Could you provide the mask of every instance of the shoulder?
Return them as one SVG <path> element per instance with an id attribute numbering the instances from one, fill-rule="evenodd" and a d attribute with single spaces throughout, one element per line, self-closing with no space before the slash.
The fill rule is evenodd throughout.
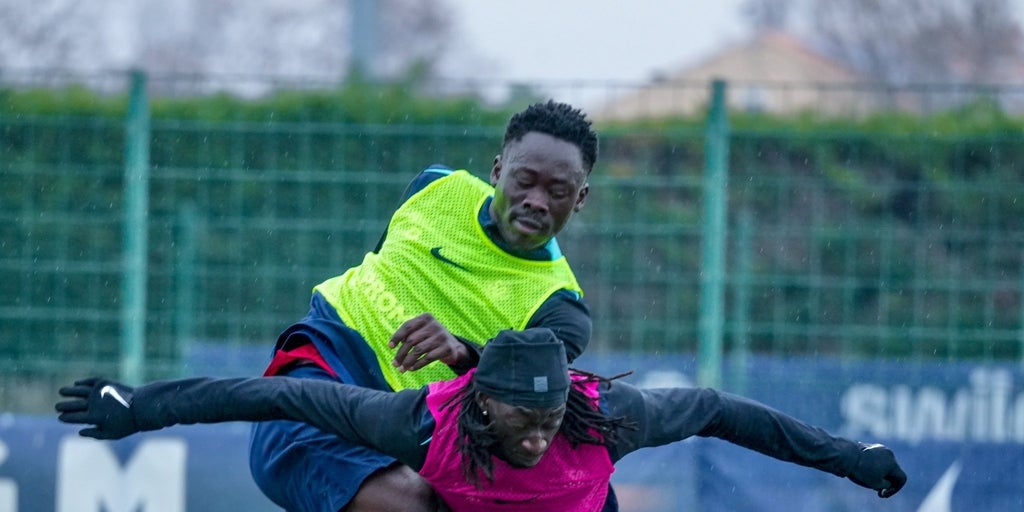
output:
<path id="1" fill-rule="evenodd" d="M 477 187 L 483 190 L 489 189 L 489 184 L 464 170 L 457 170 L 443 164 L 433 164 L 422 171 L 414 177 L 407 187 L 402 199 L 403 202 L 425 189 L 432 184 L 444 179 L 449 179 L 458 180 L 463 183 Z"/>
<path id="2" fill-rule="evenodd" d="M 433 164 L 416 175 L 410 183 L 407 189 L 407 194 L 410 196 L 421 190 L 431 183 L 445 177 L 449 176 L 455 172 L 455 170 L 442 164 Z"/>

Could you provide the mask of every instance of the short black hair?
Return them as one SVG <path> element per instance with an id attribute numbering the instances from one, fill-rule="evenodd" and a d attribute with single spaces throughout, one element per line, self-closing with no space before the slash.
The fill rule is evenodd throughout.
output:
<path id="1" fill-rule="evenodd" d="M 598 145 L 597 134 L 592 130 L 590 122 L 582 111 L 567 104 L 549 100 L 545 103 L 535 103 L 518 113 L 512 116 L 507 126 L 502 144 L 504 148 L 509 142 L 520 140 L 527 132 L 541 132 L 575 145 L 580 149 L 585 170 L 589 175 L 597 159 Z"/>

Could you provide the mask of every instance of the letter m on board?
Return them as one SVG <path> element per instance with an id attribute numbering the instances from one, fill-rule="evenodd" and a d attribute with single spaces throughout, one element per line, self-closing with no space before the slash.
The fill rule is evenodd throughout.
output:
<path id="1" fill-rule="evenodd" d="M 109 443 L 89 439 L 68 437 L 63 440 L 59 449 L 56 512 L 185 512 L 186 444 L 176 439 L 153 439 L 140 442 L 122 467 Z"/>

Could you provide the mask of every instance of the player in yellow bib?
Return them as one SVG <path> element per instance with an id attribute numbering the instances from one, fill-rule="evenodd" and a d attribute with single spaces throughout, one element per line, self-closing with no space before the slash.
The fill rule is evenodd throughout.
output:
<path id="1" fill-rule="evenodd" d="M 597 137 L 581 110 L 551 101 L 532 105 L 510 118 L 499 155 L 495 157 L 487 183 L 466 172 L 435 164 L 414 177 L 378 246 L 357 266 L 314 287 L 309 314 L 281 334 L 266 374 L 330 380 L 388 391 L 412 389 L 460 375 L 477 365 L 481 344 L 504 329 L 549 328 L 563 341 L 570 362 L 580 355 L 590 341 L 591 321 L 582 291 L 554 237 L 583 206 L 588 194 L 588 178 L 597 156 Z M 274 421 L 254 424 L 249 464 L 256 483 L 269 498 L 289 511 L 326 511 L 436 510 L 439 504 L 432 489 L 413 470 L 384 455 L 300 422 Z M 608 510 L 616 509 L 612 493 Z"/>

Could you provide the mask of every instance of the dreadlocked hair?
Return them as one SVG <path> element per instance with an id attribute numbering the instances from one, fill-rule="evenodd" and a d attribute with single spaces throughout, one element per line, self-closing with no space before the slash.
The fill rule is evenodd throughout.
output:
<path id="1" fill-rule="evenodd" d="M 442 407 L 449 407 L 455 404 L 459 406 L 458 422 L 459 446 L 462 473 L 467 482 L 480 489 L 480 474 L 482 473 L 489 481 L 493 481 L 493 462 L 490 449 L 498 443 L 498 438 L 490 424 L 486 419 L 481 408 L 475 399 L 475 382 L 471 380 L 466 386 L 447 401 Z"/>
<path id="2" fill-rule="evenodd" d="M 612 381 L 630 375 L 631 371 L 608 378 L 584 371 L 571 368 L 571 372 L 585 377 L 574 382 L 569 391 L 566 406 L 566 412 L 558 432 L 569 440 L 573 448 L 583 444 L 613 446 L 619 442 L 619 429 L 637 430 L 637 423 L 624 416 L 608 416 L 598 409 L 593 399 L 585 394 L 580 386 L 593 382 L 605 382 L 610 387 Z M 480 475 L 493 482 L 494 463 L 492 456 L 492 448 L 499 443 L 498 437 L 475 399 L 475 385 L 472 380 L 441 407 L 446 408 L 455 405 L 459 407 L 458 421 L 459 448 L 463 476 L 467 482 L 480 489 Z"/>
<path id="3" fill-rule="evenodd" d="M 607 383 L 610 388 L 614 380 L 630 375 L 632 371 L 619 374 L 609 378 L 603 377 L 593 373 L 571 368 L 570 372 L 585 377 L 575 381 L 571 388 L 566 405 L 566 414 L 558 433 L 565 435 L 574 448 L 581 444 L 600 444 L 611 447 L 619 443 L 619 429 L 637 430 L 637 423 L 624 416 L 609 416 L 599 410 L 592 398 L 588 397 L 578 386 L 592 382 Z"/>
<path id="4" fill-rule="evenodd" d="M 579 147 L 585 170 L 589 175 L 597 159 L 598 147 L 598 137 L 591 127 L 591 123 L 582 111 L 567 104 L 549 100 L 545 103 L 535 103 L 513 116 L 507 125 L 503 140 L 503 147 L 510 142 L 520 140 L 526 133 L 533 132 L 545 133 Z"/>

